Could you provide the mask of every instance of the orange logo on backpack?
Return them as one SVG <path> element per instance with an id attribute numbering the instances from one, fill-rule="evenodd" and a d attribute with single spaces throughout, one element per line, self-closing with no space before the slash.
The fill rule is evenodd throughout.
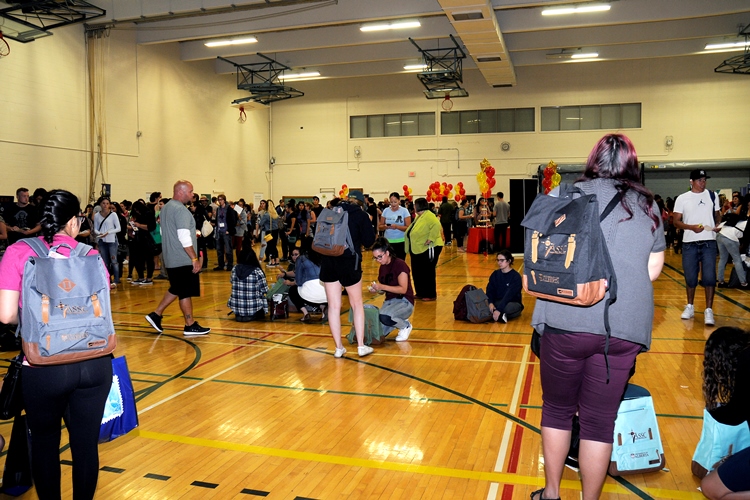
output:
<path id="1" fill-rule="evenodd" d="M 66 292 L 69 292 L 77 285 L 69 279 L 67 278 L 66 278 L 59 283 L 58 282 L 58 287 L 62 289 L 62 290 Z"/>
<path id="2" fill-rule="evenodd" d="M 566 220 L 566 215 L 564 214 L 562 215 L 554 221 L 554 226 L 557 227 L 563 222 Z"/>

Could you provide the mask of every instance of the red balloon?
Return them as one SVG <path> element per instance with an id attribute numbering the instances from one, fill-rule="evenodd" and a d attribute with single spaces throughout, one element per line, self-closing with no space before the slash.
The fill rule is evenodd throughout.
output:
<path id="1" fill-rule="evenodd" d="M 456 202 L 460 202 L 461 200 L 461 196 L 457 194 L 454 198 Z"/>
<path id="2" fill-rule="evenodd" d="M 488 185 L 490 189 L 494 187 L 496 183 L 496 179 L 492 178 L 488 178 Z"/>
<path id="3" fill-rule="evenodd" d="M 449 191 L 453 189 L 453 185 L 452 184 L 448 184 L 447 186 Z"/>
<path id="4" fill-rule="evenodd" d="M 463 197 L 464 196 L 466 192 L 464 188 L 462 186 L 460 190 L 460 195 Z"/>
<path id="5" fill-rule="evenodd" d="M 494 167 L 490 166 L 485 169 L 485 172 L 488 178 L 494 177 L 495 171 Z"/>
<path id="6" fill-rule="evenodd" d="M 346 190 L 348 186 L 346 184 L 342 184 L 342 190 Z"/>
<path id="7" fill-rule="evenodd" d="M 403 185 L 403 189 L 404 191 L 408 191 L 408 185 Z"/>
<path id="8" fill-rule="evenodd" d="M 411 195 L 407 195 L 407 197 L 408 201 L 412 201 L 413 199 L 413 195 L 409 194 Z"/>
<path id="9" fill-rule="evenodd" d="M 551 169 L 545 169 L 543 173 L 545 179 L 549 179 L 552 177 L 553 173 Z"/>

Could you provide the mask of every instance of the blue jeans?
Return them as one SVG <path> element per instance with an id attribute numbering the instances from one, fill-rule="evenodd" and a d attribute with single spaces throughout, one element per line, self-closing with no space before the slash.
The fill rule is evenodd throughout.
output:
<path id="1" fill-rule="evenodd" d="M 385 301 L 380 309 L 381 322 L 383 330 L 383 334 L 386 335 L 395 329 L 400 330 L 408 326 L 408 318 L 412 315 L 414 307 L 406 298 L 393 298 Z M 390 318 L 392 325 L 387 325 L 381 321 L 383 316 Z"/>
<path id="2" fill-rule="evenodd" d="M 725 270 L 729 255 L 731 256 L 738 278 L 742 284 L 747 283 L 747 278 L 742 261 L 740 251 L 740 246 L 739 242 L 731 239 L 721 234 L 717 234 L 717 243 L 719 254 L 719 261 L 718 276 L 720 282 L 724 282 Z"/>
<path id="3" fill-rule="evenodd" d="M 700 284 L 705 287 L 716 287 L 716 271 L 717 247 L 716 241 L 711 240 L 703 241 L 683 243 L 682 256 L 682 262 L 687 288 L 696 288 L 698 283 L 698 274 L 700 269 L 701 275 L 701 279 Z"/>
<path id="4" fill-rule="evenodd" d="M 98 250 L 109 272 L 115 283 L 120 284 L 120 275 L 119 264 L 117 258 L 118 246 L 118 242 L 107 243 L 109 242 L 99 241 L 98 246 Z"/>

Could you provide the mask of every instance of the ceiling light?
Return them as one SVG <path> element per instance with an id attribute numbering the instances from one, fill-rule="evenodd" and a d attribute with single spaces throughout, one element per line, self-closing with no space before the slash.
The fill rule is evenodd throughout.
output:
<path id="1" fill-rule="evenodd" d="M 206 47 L 216 47 L 225 46 L 246 44 L 251 43 L 255 43 L 258 41 L 256 37 L 252 36 L 245 37 L 219 40 L 217 40 L 203 43 Z"/>
<path id="2" fill-rule="evenodd" d="M 559 15 L 598 12 L 609 11 L 612 7 L 608 4 L 590 4 L 573 7 L 564 7 L 545 9 L 540 13 L 544 16 Z"/>
<path id="3" fill-rule="evenodd" d="M 595 52 L 591 53 L 579 53 L 573 54 L 571 55 L 571 59 L 589 59 L 596 58 L 600 55 L 599 54 Z"/>
<path id="4" fill-rule="evenodd" d="M 405 65 L 403 70 L 412 71 L 417 70 L 421 71 L 427 69 L 427 65 L 423 64 L 413 64 L 409 65 Z"/>
<path id="5" fill-rule="evenodd" d="M 316 71 L 310 71 L 312 72 L 294 73 L 286 73 L 278 78 L 281 81 L 289 81 L 309 79 L 315 78 L 320 76 L 320 72 Z"/>
<path id="6" fill-rule="evenodd" d="M 746 47 L 750 46 L 750 41 L 745 41 L 741 42 L 719 43 L 712 44 L 708 44 L 705 46 L 705 50 L 716 50 L 720 49 L 741 50 Z"/>
<path id="7" fill-rule="evenodd" d="M 400 29 L 413 28 L 420 27 L 421 23 L 418 21 L 397 21 L 399 22 L 386 23 L 374 24 L 361 26 L 360 29 L 362 32 L 377 31 Z"/>

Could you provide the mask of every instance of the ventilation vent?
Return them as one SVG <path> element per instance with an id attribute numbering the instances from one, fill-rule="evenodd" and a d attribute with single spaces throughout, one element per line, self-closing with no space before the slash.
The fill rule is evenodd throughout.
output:
<path id="1" fill-rule="evenodd" d="M 475 11 L 471 12 L 452 13 L 453 20 L 458 21 L 479 20 L 484 19 L 483 13 L 480 11 Z"/>

